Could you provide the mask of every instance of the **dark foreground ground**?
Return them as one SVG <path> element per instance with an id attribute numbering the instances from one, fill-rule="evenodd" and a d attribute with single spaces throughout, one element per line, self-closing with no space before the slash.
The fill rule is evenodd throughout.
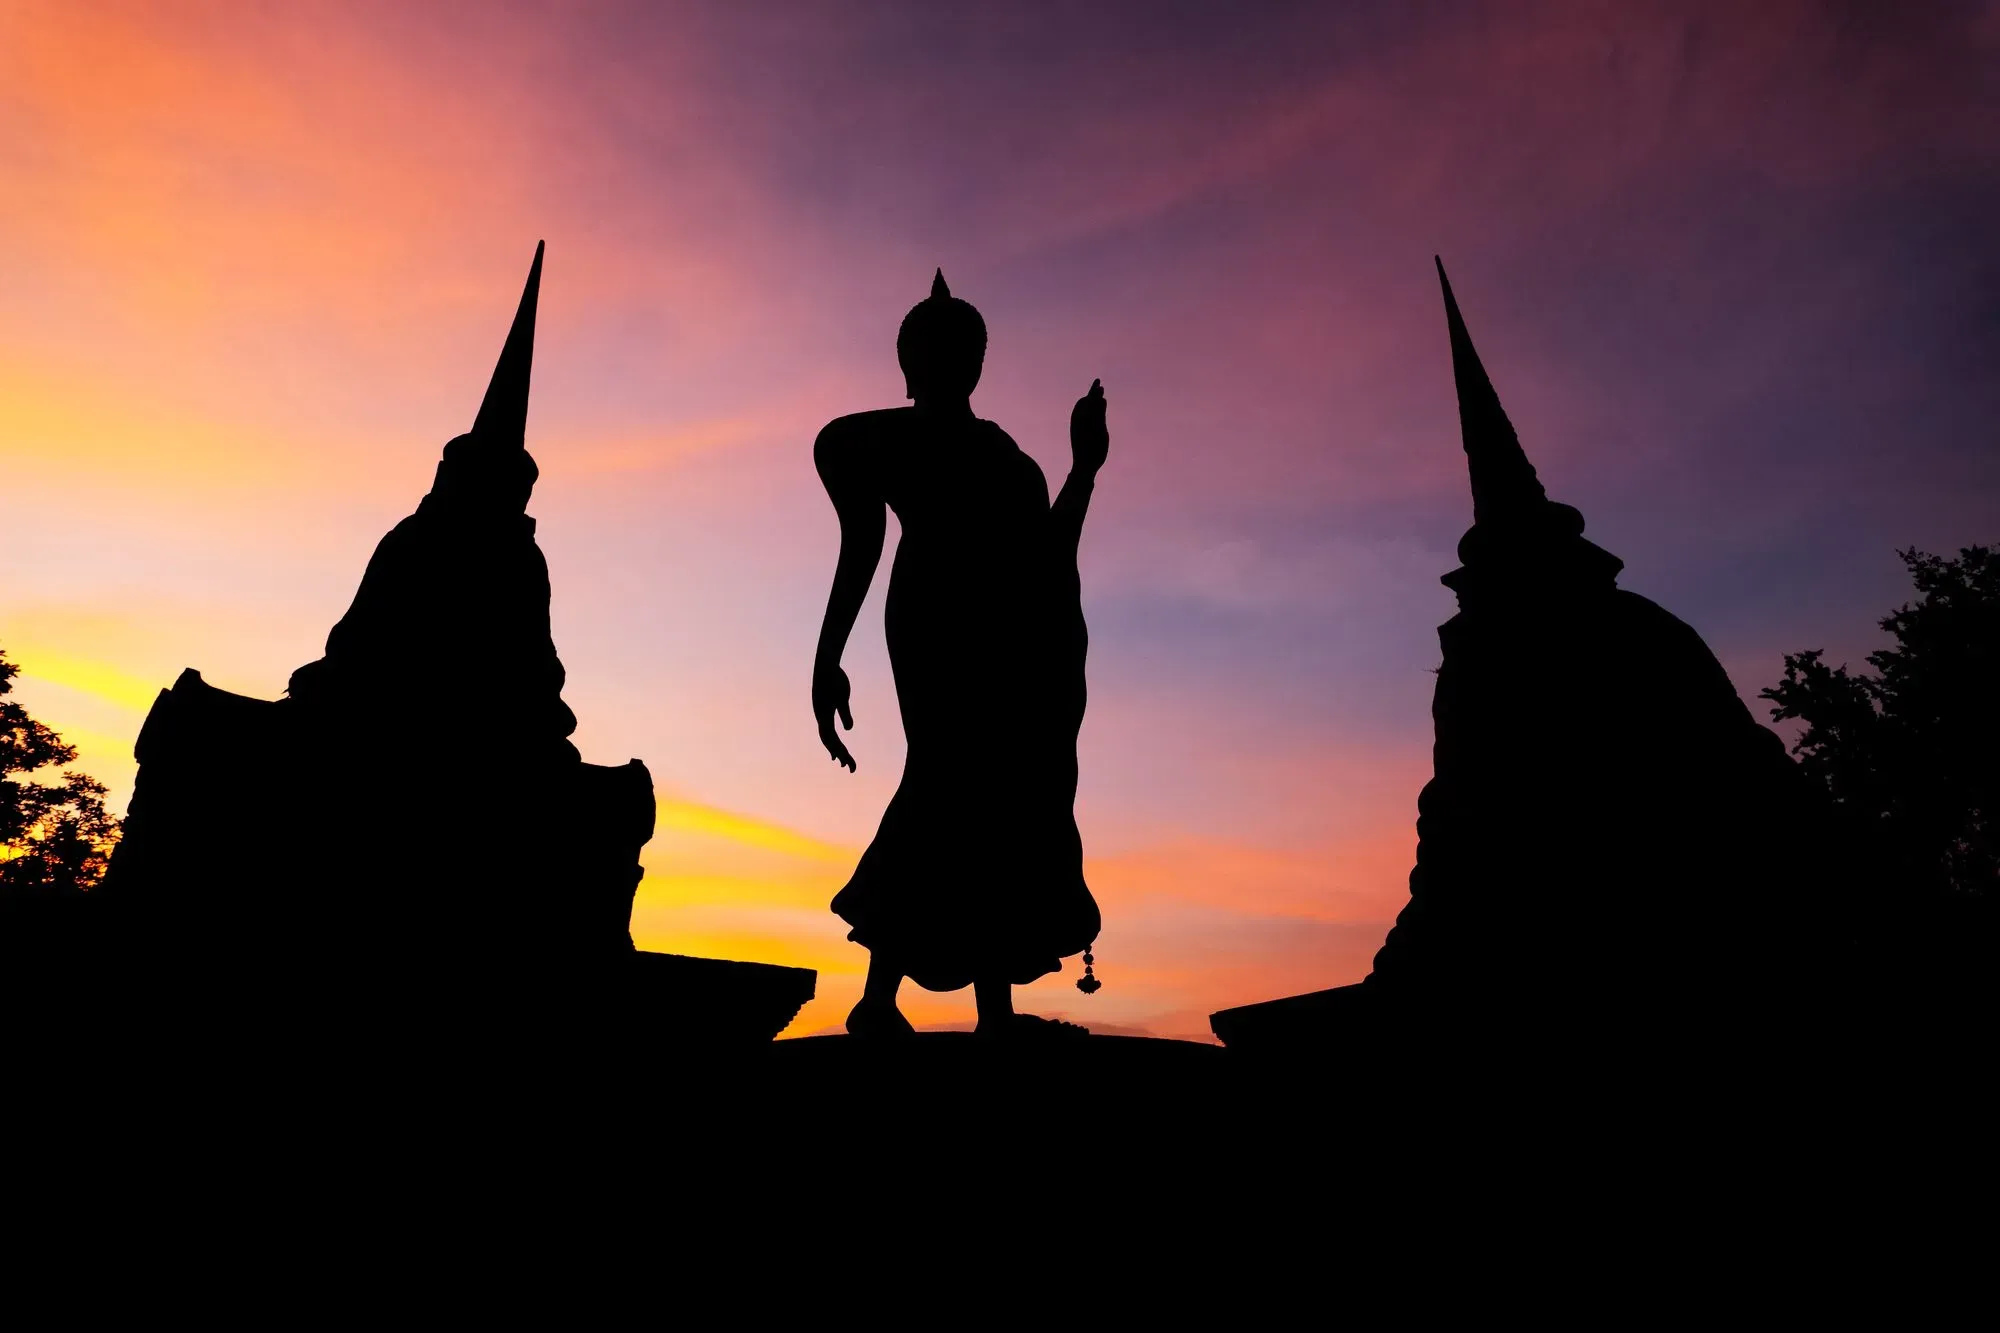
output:
<path id="1" fill-rule="evenodd" d="M 486 1270 L 461 1296 L 491 1301 L 581 1260 L 606 1270 L 562 1301 L 717 1289 L 744 1320 L 785 1296 L 802 1265 L 834 1261 L 843 1275 L 809 1290 L 824 1311 L 870 1309 L 903 1323 L 984 1322 L 1023 1283 L 1066 1285 L 1065 1309 L 1034 1314 L 1068 1321 L 1209 1285 L 1243 1293 L 1300 1291 L 1321 1310 L 1456 1303 L 1494 1314 L 1618 1285 L 1624 1316 L 1697 1285 L 1805 1283 L 1818 1293 L 1884 1262 L 1880 1244 L 1967 1236 L 1933 1200 L 1990 1198 L 1990 1094 L 1906 1070 L 1822 1069 L 1815 1080 L 1744 1081 L 1588 1065 L 1364 1059 L 1331 1048 L 1260 1061 L 1213 1045 L 1119 1037 L 1014 1047 L 950 1032 L 883 1044 L 826 1036 L 704 1054 L 649 1023 L 389 1019 L 362 1029 L 296 1028 L 279 1013 L 224 1034 L 116 1023 L 9 1050 L 8 1178 L 15 1211 L 87 1241 L 198 1249 L 228 1285 L 254 1274 L 286 1274 L 283 1305 L 404 1270 L 432 1276 L 471 1254 Z"/>

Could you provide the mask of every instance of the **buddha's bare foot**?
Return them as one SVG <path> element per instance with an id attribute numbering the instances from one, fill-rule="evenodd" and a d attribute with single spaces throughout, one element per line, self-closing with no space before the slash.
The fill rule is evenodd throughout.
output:
<path id="1" fill-rule="evenodd" d="M 1060 1040 L 1088 1037 L 1088 1029 L 1073 1023 L 1026 1014 L 1012 1013 L 1001 1018 L 980 1020 L 975 1030 L 978 1036 L 1028 1040 Z"/>
<path id="2" fill-rule="evenodd" d="M 889 1038 L 913 1036 L 915 1028 L 893 1003 L 877 1004 L 864 999 L 851 1010 L 846 1022 L 846 1032 L 851 1036 L 874 1038 Z"/>

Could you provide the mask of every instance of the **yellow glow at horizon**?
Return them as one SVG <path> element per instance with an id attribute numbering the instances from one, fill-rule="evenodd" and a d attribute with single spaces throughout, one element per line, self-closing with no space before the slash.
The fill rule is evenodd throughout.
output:
<path id="1" fill-rule="evenodd" d="M 100 662 L 81 657 L 29 649 L 17 652 L 8 644 L 0 641 L 0 651 L 7 651 L 8 659 L 21 668 L 21 678 L 36 680 L 82 693 L 100 701 L 143 716 L 151 707 L 163 686 L 157 682 L 141 678 Z"/>
<path id="2" fill-rule="evenodd" d="M 764 820 L 681 799 L 668 797 L 658 799 L 657 831 L 698 834 L 793 857 L 823 863 L 851 862 L 857 855 L 852 849 L 829 843 Z"/>

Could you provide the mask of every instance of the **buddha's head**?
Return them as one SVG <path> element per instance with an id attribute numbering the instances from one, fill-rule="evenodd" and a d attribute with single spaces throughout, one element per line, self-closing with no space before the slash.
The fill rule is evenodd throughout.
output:
<path id="1" fill-rule="evenodd" d="M 987 338 L 985 323 L 973 305 L 952 296 L 939 269 L 929 297 L 912 308 L 902 322 L 897 339 L 898 359 L 905 375 L 907 397 L 921 405 L 930 402 L 948 403 L 967 400 L 980 379 Z"/>

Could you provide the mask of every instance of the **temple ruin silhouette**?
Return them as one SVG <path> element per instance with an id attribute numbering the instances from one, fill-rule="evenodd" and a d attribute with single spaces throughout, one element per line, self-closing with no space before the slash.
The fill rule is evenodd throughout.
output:
<path id="1" fill-rule="evenodd" d="M 1710 649 L 1687 623 L 1616 582 L 1624 562 L 1585 537 L 1582 513 L 1547 497 L 1475 349 L 1438 260 L 1474 519 L 1458 546 L 1460 566 L 1443 576 L 1460 608 L 1438 631 L 1443 655 L 1434 693 L 1434 775 L 1418 797 L 1418 848 L 1407 904 L 1361 983 L 1215 1013 L 1211 1028 L 1232 1049 L 1278 1051 L 1383 1040 L 1410 1048 L 1658 1051 L 1685 1042 L 1713 1055 L 1721 1042 L 1743 1047 L 1822 1022 L 1843 945 L 1814 797 L 1776 735 L 1756 722 Z"/>
<path id="2" fill-rule="evenodd" d="M 652 776 L 638 759 L 613 767 L 585 763 L 569 739 L 577 721 L 561 696 L 566 676 L 550 633 L 550 576 L 526 510 L 539 470 L 524 444 L 544 248 L 538 245 L 517 311 L 470 431 L 446 443 L 429 494 L 377 545 L 349 609 L 329 634 L 324 655 L 293 672 L 285 698 L 267 702 L 214 689 L 192 668 L 158 698 L 137 740 L 138 776 L 122 840 L 96 897 L 115 923 L 126 969 L 173 971 L 173 993 L 205 990 L 349 1018 L 441 1006 L 506 1017 L 638 1013 L 683 1041 L 769 1040 L 814 992 L 811 971 L 636 952 L 627 925 L 655 815 Z"/>

